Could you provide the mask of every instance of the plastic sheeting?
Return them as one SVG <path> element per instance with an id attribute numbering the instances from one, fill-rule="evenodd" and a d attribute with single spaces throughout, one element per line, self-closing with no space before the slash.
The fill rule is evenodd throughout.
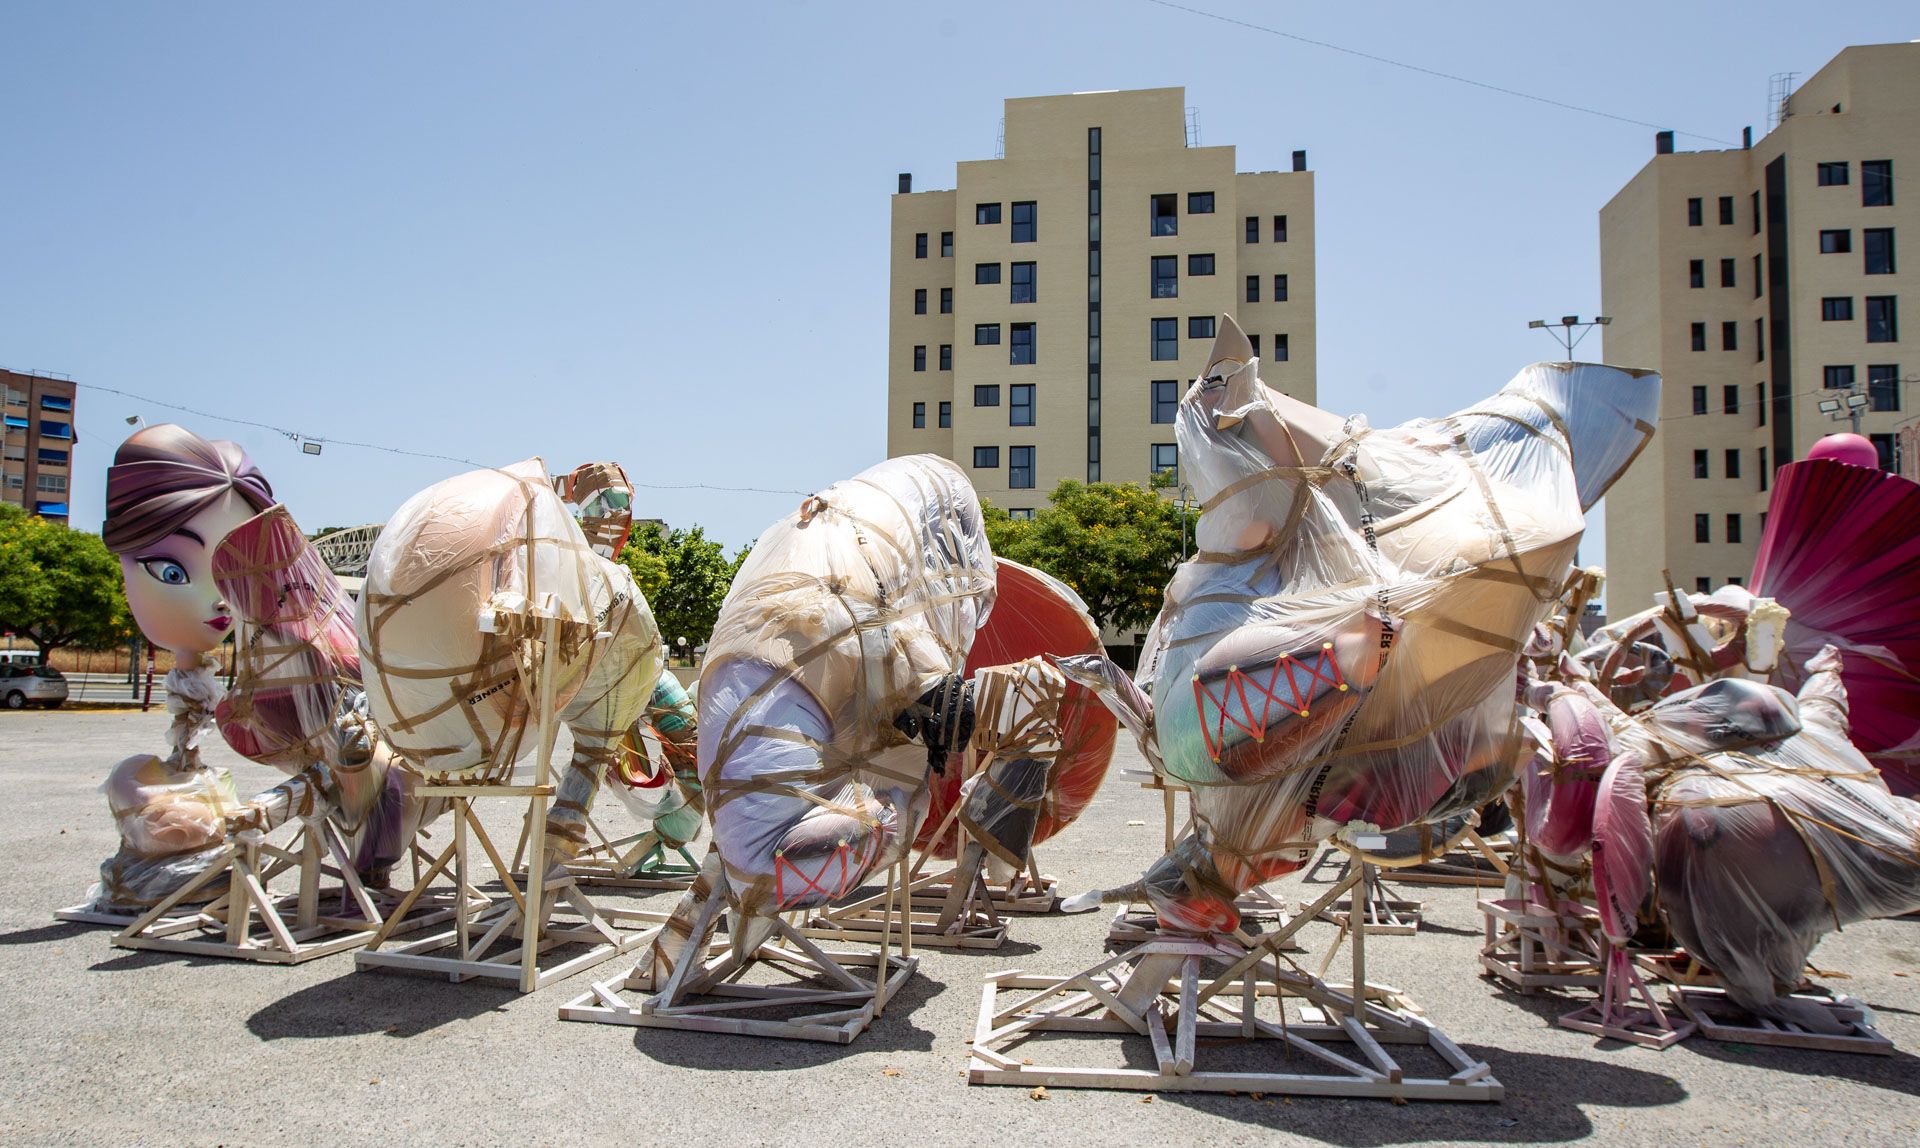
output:
<path id="1" fill-rule="evenodd" d="M 1070 656 L 1101 653 L 1100 634 L 1077 593 L 1054 577 L 1006 558 L 996 558 L 997 594 L 992 614 L 974 640 L 965 670 L 969 677 L 988 667 L 1009 665 L 1043 655 Z M 1113 716 L 1086 686 L 1064 683 L 1058 704 L 1059 746 L 1054 753 L 1031 829 L 1031 844 L 1041 843 L 1072 823 L 1091 801 L 1106 776 L 1118 728 Z M 959 795 L 961 780 L 961 754 L 950 757 L 946 771 L 933 779 L 931 808 L 915 844 L 918 848 L 932 847 L 937 857 L 952 858 L 955 840 L 950 834 L 931 840 Z"/>
<path id="2" fill-rule="evenodd" d="M 1201 932 L 1232 927 L 1236 894 L 1295 867 L 1304 859 L 1301 841 L 1364 828 L 1392 829 L 1476 809 L 1511 783 L 1518 746 L 1513 677 L 1523 641 L 1554 605 L 1568 576 L 1582 529 L 1582 514 L 1651 437 L 1659 377 L 1585 364 L 1538 364 L 1523 371 L 1496 396 L 1452 417 L 1381 430 L 1298 403 L 1262 385 L 1245 336 L 1227 319 L 1206 373 L 1183 397 L 1176 426 L 1184 472 L 1203 502 L 1197 557 L 1179 567 L 1144 651 L 1139 680 L 1152 691 L 1158 752 L 1167 773 L 1192 787 L 1197 832 L 1154 866 L 1140 887 L 1113 892 L 1110 900 L 1145 892 L 1165 926 Z"/>
<path id="3" fill-rule="evenodd" d="M 640 717 L 661 671 L 663 649 L 654 619 L 627 569 L 595 554 L 537 458 L 505 468 L 470 472 L 441 482 L 409 499 L 392 517 L 371 551 L 357 619 L 362 660 L 373 672 L 368 685 L 369 710 L 396 750 L 424 772 L 504 776 L 517 755 L 544 673 L 538 643 L 554 620 L 557 655 L 553 690 L 559 717 L 573 733 L 574 755 L 559 777 L 547 825 L 550 851 L 568 857 L 586 843 L 586 814 L 619 741 Z"/>
<path id="4" fill-rule="evenodd" d="M 621 742 L 621 752 L 607 780 L 617 797 L 638 820 L 650 825 L 666 847 L 685 846 L 698 835 L 705 811 L 704 794 L 699 785 L 696 749 L 696 709 L 692 698 L 671 672 L 662 671 L 641 723 Z M 659 761 L 649 758 L 649 746 L 657 747 Z"/>
<path id="5" fill-rule="evenodd" d="M 699 770 L 731 899 L 748 918 L 829 903 L 902 854 L 928 808 L 929 748 L 912 741 L 896 720 L 910 709 L 941 717 L 927 699 L 962 674 L 976 633 L 994 604 L 995 572 L 975 492 L 952 462 L 925 455 L 892 459 L 826 489 L 764 532 L 736 577 L 710 640 L 699 689 Z"/>

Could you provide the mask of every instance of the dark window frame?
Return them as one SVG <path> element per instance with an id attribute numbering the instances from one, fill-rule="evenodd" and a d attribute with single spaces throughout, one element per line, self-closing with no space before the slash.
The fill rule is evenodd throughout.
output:
<path id="1" fill-rule="evenodd" d="M 1174 193 L 1158 193 L 1149 195 L 1149 237 L 1177 236 L 1179 231 L 1178 224 L 1178 195 Z"/>
<path id="2" fill-rule="evenodd" d="M 1015 201 L 1010 204 L 1011 230 L 1011 243 L 1031 243 L 1037 241 L 1037 201 Z M 1022 218 L 1024 208 L 1025 219 Z"/>
<path id="3" fill-rule="evenodd" d="M 992 469 L 1000 469 L 999 446 L 974 446 L 972 456 L 972 468 L 977 470 Z"/>
<path id="4" fill-rule="evenodd" d="M 1033 322 L 1016 322 L 1008 324 L 1009 365 L 1033 365 L 1037 359 L 1037 325 Z"/>
<path id="5" fill-rule="evenodd" d="M 1150 319 L 1150 361 L 1177 361 L 1179 357 L 1178 317 L 1156 317 Z"/>
<path id="6" fill-rule="evenodd" d="M 1178 380 L 1152 380 L 1150 384 L 1149 403 L 1150 424 L 1159 425 L 1173 425 L 1177 420 L 1177 414 L 1180 397 Z"/>
<path id="7" fill-rule="evenodd" d="M 1009 301 L 1013 304 L 1029 304 L 1037 302 L 1037 261 L 1020 261 L 1009 264 Z M 1021 281 L 1024 270 L 1025 282 Z"/>
<path id="8" fill-rule="evenodd" d="M 1187 275 L 1192 276 L 1213 276 L 1216 272 L 1216 261 L 1214 253 L 1190 253 L 1187 257 Z"/>
<path id="9" fill-rule="evenodd" d="M 976 203 L 976 225 L 998 225 L 1001 221 L 1001 203 Z"/>
<path id="10" fill-rule="evenodd" d="M 1035 488 L 1036 448 L 1031 445 L 1017 445 L 1008 447 L 1008 489 L 1031 489 Z"/>

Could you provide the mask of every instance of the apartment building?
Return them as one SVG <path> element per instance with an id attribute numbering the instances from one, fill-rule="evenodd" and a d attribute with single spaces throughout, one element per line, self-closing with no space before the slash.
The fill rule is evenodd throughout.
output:
<path id="1" fill-rule="evenodd" d="M 914 193 L 906 173 L 892 202 L 887 444 L 889 457 L 930 451 L 962 464 L 983 496 L 1018 515 L 1032 513 L 1061 479 L 1146 483 L 1152 473 L 1178 466 L 1173 414 L 1186 385 L 1201 371 L 1220 314 L 1232 314 L 1254 340 L 1266 382 L 1309 403 L 1315 401 L 1313 179 L 1303 151 L 1294 151 L 1291 172 L 1239 172 L 1233 146 L 1194 146 L 1183 87 L 1006 100 L 1003 158 L 958 162 L 955 189 Z"/>
<path id="2" fill-rule="evenodd" d="M 1652 445 L 1608 494 L 1606 518 L 1609 613 L 1619 617 L 1647 606 L 1668 570 L 1679 589 L 1707 591 L 1749 575 L 1764 524 L 1773 473 L 1827 434 L 1857 428 L 1877 445 L 1884 468 L 1898 468 L 1898 425 L 1913 417 L 1920 358 L 1902 338 L 1899 308 L 1915 275 L 1896 260 L 1898 234 L 1920 235 L 1920 43 L 1849 47 L 1778 103 L 1778 123 L 1760 140 L 1730 151 L 1678 152 L 1670 132 L 1658 133 L 1654 158 L 1599 212 L 1606 361 L 1658 369 L 1664 378 L 1660 428 Z"/>
<path id="3" fill-rule="evenodd" d="M 75 383 L 67 379 L 0 369 L 0 399 L 4 400 L 4 459 L 0 463 L 0 500 L 38 515 L 65 523 L 68 518 L 72 454 L 77 438 L 74 428 Z"/>

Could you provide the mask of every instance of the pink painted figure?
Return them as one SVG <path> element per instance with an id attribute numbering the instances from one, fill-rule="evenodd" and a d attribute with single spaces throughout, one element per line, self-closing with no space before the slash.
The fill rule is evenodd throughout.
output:
<path id="1" fill-rule="evenodd" d="M 137 624 L 150 641 L 173 652 L 176 664 L 165 682 L 167 706 L 173 715 L 167 756 L 137 755 L 115 765 L 103 787 L 122 836 L 120 850 L 103 864 L 92 907 L 99 912 L 136 911 L 149 907 L 198 874 L 224 841 L 227 816 L 239 808 L 229 773 L 202 765 L 197 742 L 212 721 L 220 690 L 206 656 L 228 637 L 235 615 L 212 575 L 214 549 L 229 532 L 274 502 L 270 485 L 237 443 L 205 440 L 182 427 L 167 424 L 141 429 L 120 446 L 107 478 L 107 510 L 102 532 L 107 547 L 120 556 L 128 602 Z M 210 886 L 209 898 L 223 891 Z"/>

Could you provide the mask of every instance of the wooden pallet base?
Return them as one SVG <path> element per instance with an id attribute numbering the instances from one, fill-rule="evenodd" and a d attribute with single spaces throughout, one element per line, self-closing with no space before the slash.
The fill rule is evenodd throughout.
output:
<path id="1" fill-rule="evenodd" d="M 987 978 L 971 1048 L 970 1084 L 1093 1088 L 1150 1091 L 1203 1091 L 1382 1098 L 1396 1100 L 1497 1101 L 1505 1092 L 1487 1064 L 1468 1055 L 1428 1020 L 1375 1004 L 1371 990 L 1358 998 L 1304 972 L 1283 967 L 1262 948 L 1249 950 L 1232 941 L 1191 938 L 1153 940 L 1070 977 L 1040 977 L 1013 970 Z M 1141 1038 L 1151 1050 L 1153 1069 L 1084 1067 L 1044 1062 L 1035 1039 L 1053 1033 Z M 1198 1063 L 1199 1049 L 1229 1040 L 1246 1047 L 1271 1047 L 1290 1060 L 1309 1059 L 1322 1071 L 1222 1071 Z M 1415 1045 L 1447 1067 L 1443 1076 L 1421 1076 L 1409 1072 L 1392 1050 Z M 1317 1005 L 1329 1023 L 1310 1023 L 1298 1010 Z M 1211 975 L 1214 964 L 1227 966 L 1218 976 Z"/>
<path id="2" fill-rule="evenodd" d="M 1896 1046 L 1873 1026 L 1870 1012 L 1861 1003 L 1843 995 L 1826 997 L 1797 992 L 1788 999 L 1804 1007 L 1823 1011 L 1835 1032 L 1821 1032 L 1790 1022 L 1755 1016 L 1728 998 L 1723 989 L 1675 986 L 1668 991 L 1673 1003 L 1696 1024 L 1701 1035 L 1714 1040 L 1764 1046 L 1891 1056 Z"/>
<path id="3" fill-rule="evenodd" d="M 761 946 L 746 960 L 735 960 L 725 939 L 707 943 L 704 960 L 683 981 L 654 989 L 650 952 L 625 979 L 597 983 L 558 1011 L 562 1020 L 846 1044 L 866 1030 L 917 969 L 918 958 L 897 953 L 826 950 L 812 944 L 801 931 L 781 921 L 775 926 L 778 939 Z M 790 978 L 785 984 L 747 984 L 738 980 L 753 967 L 774 968 Z"/>
<path id="4" fill-rule="evenodd" d="M 1614 1016 L 1608 1017 L 1602 1004 L 1595 1002 L 1557 1018 L 1556 1023 L 1561 1027 L 1602 1037 L 1662 1050 L 1693 1034 L 1697 1026 L 1689 1021 L 1672 1022 L 1671 1018 L 1656 1015 L 1646 1008 L 1619 1009 Z"/>
<path id="5" fill-rule="evenodd" d="M 984 883 L 996 913 L 1012 915 L 1046 915 L 1055 912 L 1062 899 L 1057 878 L 1043 875 L 1036 879 L 1025 874 L 1018 874 L 1011 882 L 1003 883 L 988 879 Z M 941 879 L 916 889 L 912 906 L 917 910 L 940 910 L 950 890 L 950 879 L 943 875 Z"/>
<path id="6" fill-rule="evenodd" d="M 1547 989 L 1580 988 L 1598 990 L 1603 981 L 1596 913 L 1590 908 L 1570 901 L 1551 906 L 1518 899 L 1483 899 L 1478 902 L 1486 932 L 1480 960 L 1484 974 L 1492 976 L 1525 994 Z"/>

